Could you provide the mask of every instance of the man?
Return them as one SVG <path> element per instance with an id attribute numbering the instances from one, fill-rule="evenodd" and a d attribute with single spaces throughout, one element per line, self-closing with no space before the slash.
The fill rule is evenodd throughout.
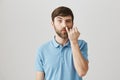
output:
<path id="1" fill-rule="evenodd" d="M 36 58 L 35 67 L 36 65 L 36 80 L 82 80 L 82 77 L 87 73 L 88 69 L 88 65 L 87 50 L 87 43 L 83 40 L 78 40 L 80 33 L 76 27 L 73 27 L 74 23 L 74 17 L 72 12 L 70 8 L 63 6 L 61 6 L 57 8 L 52 12 L 51 18 L 52 16 L 52 25 L 56 33 L 53 39 L 50 41 L 40 46 L 37 53 Z"/>

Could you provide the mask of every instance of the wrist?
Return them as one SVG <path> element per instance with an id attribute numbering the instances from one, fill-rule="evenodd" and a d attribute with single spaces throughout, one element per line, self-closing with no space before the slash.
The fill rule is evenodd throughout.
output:
<path id="1" fill-rule="evenodd" d="M 78 44 L 78 40 L 74 40 L 69 42 L 72 44 Z"/>

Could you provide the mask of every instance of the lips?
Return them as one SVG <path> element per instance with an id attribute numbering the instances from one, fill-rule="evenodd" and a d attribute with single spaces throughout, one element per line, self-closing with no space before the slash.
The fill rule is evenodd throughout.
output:
<path id="1" fill-rule="evenodd" d="M 67 32 L 65 28 L 64 28 L 60 31 L 64 32 Z M 70 30 L 70 28 L 67 29 Z"/>
<path id="2" fill-rule="evenodd" d="M 66 29 L 61 30 L 64 31 L 66 31 Z"/>

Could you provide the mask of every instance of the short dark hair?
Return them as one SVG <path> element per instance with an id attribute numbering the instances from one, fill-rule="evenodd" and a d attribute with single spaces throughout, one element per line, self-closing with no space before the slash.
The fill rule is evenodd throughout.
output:
<path id="1" fill-rule="evenodd" d="M 52 21 L 54 21 L 54 18 L 57 16 L 63 16 L 63 17 L 67 16 L 71 16 L 72 18 L 72 22 L 74 20 L 74 16 L 72 10 L 70 8 L 63 6 L 59 6 L 61 7 L 58 7 L 53 11 L 51 15 Z"/>

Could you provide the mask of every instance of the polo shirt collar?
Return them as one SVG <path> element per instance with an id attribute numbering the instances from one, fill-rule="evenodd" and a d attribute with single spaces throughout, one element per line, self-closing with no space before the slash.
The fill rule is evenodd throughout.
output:
<path id="1" fill-rule="evenodd" d="M 57 43 L 55 39 L 55 36 L 54 36 L 52 41 L 54 46 L 57 47 L 61 46 L 60 45 L 60 44 Z"/>
<path id="2" fill-rule="evenodd" d="M 55 35 L 52 40 L 54 46 L 57 47 L 62 46 L 58 43 L 57 43 L 56 39 L 55 41 Z M 66 44 L 63 46 L 67 46 L 70 45 L 70 41 L 68 40 Z"/>

